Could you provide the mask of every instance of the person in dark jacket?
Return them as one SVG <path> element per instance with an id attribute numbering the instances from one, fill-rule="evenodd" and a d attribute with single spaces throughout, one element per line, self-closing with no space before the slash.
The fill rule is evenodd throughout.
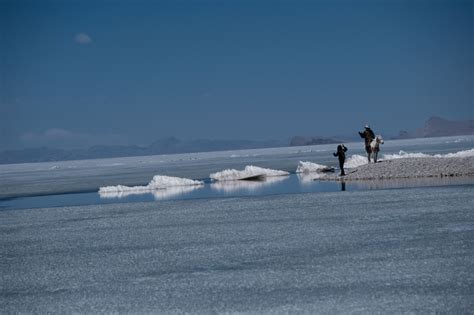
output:
<path id="1" fill-rule="evenodd" d="M 337 148 L 337 152 L 336 152 L 332 154 L 336 157 L 338 157 L 340 170 L 341 170 L 340 176 L 344 176 L 345 175 L 344 168 L 345 157 L 345 153 L 347 150 L 347 149 L 343 144 L 339 144 Z"/>
<path id="2" fill-rule="evenodd" d="M 368 155 L 368 160 L 370 163 L 371 151 L 370 144 L 375 137 L 375 135 L 374 133 L 368 125 L 365 125 L 365 129 L 363 132 L 359 132 L 360 137 L 365 139 L 365 149 Z"/>

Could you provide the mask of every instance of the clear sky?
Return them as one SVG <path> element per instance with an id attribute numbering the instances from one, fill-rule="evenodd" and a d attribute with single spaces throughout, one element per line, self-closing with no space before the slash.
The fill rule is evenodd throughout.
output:
<path id="1" fill-rule="evenodd" d="M 412 129 L 421 125 L 429 116 L 437 115 L 450 119 L 473 119 L 474 25 L 474 1 L 381 1 L 178 1 L 44 1 L 0 0 L 1 53 L 0 147 L 4 149 L 43 145 L 60 146 L 85 146 L 93 144 L 148 144 L 155 139 L 172 136 L 188 139 L 204 138 L 219 139 L 282 139 L 297 135 L 333 135 L 355 133 L 366 123 L 370 123 L 378 134 L 397 134 L 400 129 Z"/>

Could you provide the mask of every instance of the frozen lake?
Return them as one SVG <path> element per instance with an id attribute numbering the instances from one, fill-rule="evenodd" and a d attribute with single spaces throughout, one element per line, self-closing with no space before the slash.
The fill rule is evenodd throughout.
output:
<path id="1" fill-rule="evenodd" d="M 208 179 L 210 174 L 230 168 L 235 169 L 242 169 L 248 165 L 252 165 L 279 170 L 287 171 L 294 174 L 300 161 L 309 161 L 320 164 L 336 167 L 338 163 L 332 154 L 336 148 L 336 144 L 311 146 L 212 152 L 119 158 L 73 161 L 5 165 L 0 165 L 0 201 L 8 198 L 71 193 L 97 192 L 101 186 L 118 185 L 146 185 L 154 175 L 164 175 L 195 179 Z M 407 153 L 444 154 L 474 149 L 474 136 L 458 136 L 453 137 L 401 140 L 387 140 L 382 148 L 381 154 L 401 154 L 400 150 Z M 345 144 L 349 148 L 348 157 L 365 155 L 362 142 Z"/>
<path id="2" fill-rule="evenodd" d="M 447 312 L 467 313 L 474 308 L 474 185 L 386 190 L 309 193 L 136 203 L 0 211 L 1 289 L 0 301 L 2 312 L 58 313 L 83 312 L 246 312 L 250 313 L 273 312 Z"/>
<path id="3" fill-rule="evenodd" d="M 332 155 L 335 145 L 317 145 L 313 146 L 278 148 L 149 156 L 93 160 L 5 165 L 0 165 L 0 210 L 131 202 L 231 197 L 338 191 L 345 190 L 349 191 L 375 189 L 473 184 L 474 180 L 472 176 L 464 178 L 442 178 L 361 182 L 344 184 L 318 180 L 317 174 L 296 173 L 300 161 L 316 163 L 332 167 L 336 167 L 337 161 Z M 382 157 L 403 158 L 408 156 L 445 155 L 460 154 L 473 156 L 474 136 L 453 137 L 388 141 L 383 145 Z M 203 185 L 171 187 L 147 191 L 141 195 L 134 192 L 121 192 L 116 194 L 98 195 L 99 187 L 120 185 L 135 186 L 143 186 L 150 182 L 154 175 L 163 175 L 203 181 Z M 243 170 L 247 165 L 252 165 L 287 172 L 289 176 L 268 177 L 263 181 L 212 181 L 209 174 L 229 169 Z M 349 143 L 347 167 L 351 164 L 366 163 L 361 143 Z"/>
<path id="4" fill-rule="evenodd" d="M 335 167 L 337 161 L 332 155 L 335 145 L 316 146 L 152 156 L 96 160 L 0 165 L 0 308 L 3 313 L 70 313 L 125 312 L 208 313 L 243 312 L 247 313 L 328 312 L 445 312 L 466 313 L 474 307 L 474 177 L 424 178 L 346 182 L 315 181 L 314 173 L 296 173 L 299 160 Z M 400 158 L 411 155 L 473 154 L 474 136 L 386 141 L 382 153 Z M 288 172 L 285 176 L 269 177 L 262 181 L 212 181 L 209 174 L 230 168 L 241 170 L 248 164 Z M 99 187 L 113 185 L 143 186 L 155 180 L 154 175 L 179 176 L 181 181 L 202 180 L 203 184 L 144 191 L 124 190 L 110 196 L 98 194 Z M 361 143 L 346 144 L 354 161 L 364 160 Z"/>

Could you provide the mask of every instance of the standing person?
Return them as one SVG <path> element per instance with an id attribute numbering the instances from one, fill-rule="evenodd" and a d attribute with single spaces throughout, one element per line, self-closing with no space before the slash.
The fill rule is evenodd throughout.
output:
<path id="1" fill-rule="evenodd" d="M 365 129 L 363 132 L 359 132 L 360 137 L 365 139 L 365 149 L 368 155 L 368 161 L 370 164 L 371 156 L 371 149 L 370 144 L 375 137 L 375 135 L 374 133 L 369 126 L 370 125 L 365 125 Z"/>
<path id="2" fill-rule="evenodd" d="M 340 170 L 341 170 L 340 176 L 345 176 L 344 167 L 345 157 L 345 153 L 347 150 L 347 149 L 343 144 L 339 144 L 337 148 L 337 152 L 336 152 L 332 154 L 336 157 L 338 157 Z"/>

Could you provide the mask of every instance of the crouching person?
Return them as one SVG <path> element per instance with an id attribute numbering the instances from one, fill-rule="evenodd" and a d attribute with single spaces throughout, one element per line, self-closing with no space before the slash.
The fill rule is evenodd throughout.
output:
<path id="1" fill-rule="evenodd" d="M 337 152 L 336 152 L 332 154 L 336 157 L 338 157 L 340 170 L 341 170 L 340 176 L 344 176 L 345 175 L 344 168 L 345 157 L 345 153 L 347 150 L 347 149 L 343 144 L 339 144 L 337 148 Z"/>

